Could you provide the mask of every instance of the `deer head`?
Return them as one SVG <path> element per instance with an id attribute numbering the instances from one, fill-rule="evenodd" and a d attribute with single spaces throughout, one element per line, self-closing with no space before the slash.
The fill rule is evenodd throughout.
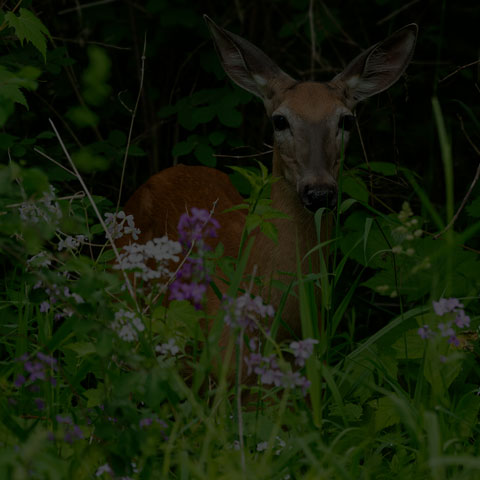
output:
<path id="1" fill-rule="evenodd" d="M 281 177 L 296 194 L 298 199 L 305 208 L 312 212 L 322 207 L 335 208 L 337 197 L 337 182 L 341 153 L 347 144 L 355 121 L 353 112 L 357 103 L 389 88 L 400 78 L 411 60 L 415 46 L 418 29 L 416 24 L 407 25 L 384 40 L 372 46 L 352 60 L 343 71 L 327 83 L 297 81 L 282 70 L 260 49 L 241 37 L 225 30 L 205 16 L 224 70 L 236 84 L 262 99 L 267 113 L 273 124 L 274 140 L 273 174 Z"/>

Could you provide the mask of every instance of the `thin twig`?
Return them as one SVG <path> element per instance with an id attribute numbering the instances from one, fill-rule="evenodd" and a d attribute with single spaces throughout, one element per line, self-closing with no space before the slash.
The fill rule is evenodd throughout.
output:
<path id="1" fill-rule="evenodd" d="M 81 46 L 88 45 L 96 45 L 111 49 L 131 51 L 133 49 L 130 47 L 123 47 L 111 44 L 98 41 L 78 39 L 73 39 L 61 37 L 52 36 L 51 38 L 54 40 L 58 40 L 65 43 L 73 43 L 77 44 Z"/>
<path id="2" fill-rule="evenodd" d="M 53 163 L 67 172 L 73 176 L 75 176 L 75 173 L 55 160 L 53 158 L 46 154 L 36 147 L 34 147 L 34 151 L 46 158 Z"/>
<path id="3" fill-rule="evenodd" d="M 137 312 L 139 309 L 131 283 L 125 271 L 121 266 L 119 253 L 114 241 L 99 211 L 97 206 L 84 181 L 72 159 L 53 121 L 50 118 L 49 121 L 56 136 L 74 172 L 90 202 L 101 225 L 104 230 L 108 240 L 111 245 L 118 263 L 120 266 L 128 290 L 135 304 Z"/>
<path id="4" fill-rule="evenodd" d="M 310 69 L 310 77 L 313 81 L 313 77 L 316 57 L 316 37 L 314 21 L 314 13 L 313 8 L 314 4 L 314 0 L 309 0 L 309 8 L 308 13 L 311 42 L 311 46 Z"/>
<path id="5" fill-rule="evenodd" d="M 376 25 L 380 25 L 395 17 L 398 14 L 409 8 L 420 1 L 421 0 L 412 0 L 412 1 L 404 5 L 396 10 L 385 17 L 377 21 Z"/>
<path id="6" fill-rule="evenodd" d="M 132 113 L 128 136 L 122 168 L 119 190 L 118 198 L 115 212 L 118 212 L 120 205 L 125 173 L 128 156 L 132 135 L 134 123 L 143 88 L 145 70 L 146 48 L 146 33 L 144 37 L 144 42 L 142 55 L 141 60 L 141 66 L 140 83 L 137 97 L 134 108 Z"/>
<path id="7" fill-rule="evenodd" d="M 273 149 L 268 151 L 254 154 L 242 155 L 235 155 L 217 154 L 213 154 L 214 157 L 219 158 L 229 158 L 236 159 L 253 158 L 258 156 L 262 156 L 269 155 L 273 152 Z"/>
<path id="8" fill-rule="evenodd" d="M 437 239 L 453 226 L 453 225 L 466 204 L 466 203 L 472 192 L 472 191 L 480 176 L 480 162 L 477 168 L 476 173 L 472 182 L 460 206 L 455 214 L 452 218 L 448 225 L 440 232 L 433 236 L 434 239 Z M 461 124 L 461 128 L 467 140 L 478 155 L 480 156 L 480 150 L 473 142 L 465 130 L 463 120 L 461 116 L 458 116 L 459 120 Z"/>
<path id="9" fill-rule="evenodd" d="M 96 0 L 98 1 L 88 3 L 81 5 L 77 5 L 77 6 L 62 10 L 57 13 L 60 15 L 75 12 L 77 12 L 83 9 L 100 6 L 103 5 L 116 2 L 118 0 Z"/>
<path id="10" fill-rule="evenodd" d="M 465 65 L 459 67 L 454 71 L 449 74 L 443 78 L 439 80 L 439 84 L 440 83 L 446 80 L 456 74 L 460 71 L 467 68 L 475 65 L 480 63 L 480 59 Z"/>
<path id="11" fill-rule="evenodd" d="M 81 192 L 74 193 L 76 194 L 60 197 L 55 198 L 60 201 L 65 200 L 72 200 L 70 201 L 81 199 L 85 197 L 85 194 L 82 190 Z M 18 203 L 14 204 L 6 205 L 6 208 L 17 208 L 23 205 L 23 201 L 22 203 Z"/>

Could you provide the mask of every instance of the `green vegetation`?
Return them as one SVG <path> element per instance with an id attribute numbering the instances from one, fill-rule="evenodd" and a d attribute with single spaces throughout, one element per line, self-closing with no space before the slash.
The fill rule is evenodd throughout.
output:
<path id="1" fill-rule="evenodd" d="M 478 331 L 480 323 L 480 188 L 476 181 L 480 166 L 480 119 L 478 46 L 474 42 L 480 8 L 467 2 L 401 2 L 396 0 L 317 2 L 302 0 L 233 3 L 153 0 L 142 2 L 8 1 L 0 9 L 0 245 L 2 271 L 0 313 L 0 479 L 166 478 L 285 479 L 476 479 L 480 477 L 480 380 Z M 329 258 L 318 273 L 294 278 L 299 293 L 303 338 L 277 344 L 274 335 L 282 314 L 239 288 L 253 242 L 246 239 L 237 259 L 224 258 L 221 246 L 211 251 L 203 243 L 219 226 L 202 210 L 181 219 L 179 243 L 165 239 L 117 256 L 108 241 L 124 232 L 136 236 L 131 217 L 113 213 L 149 175 L 176 162 L 214 166 L 229 172 L 250 210 L 246 228 L 274 237 L 277 233 L 269 221 L 277 215 L 266 199 L 271 181 L 263 139 L 272 134 L 258 102 L 225 79 L 202 19 L 202 12 L 254 41 L 296 77 L 326 79 L 364 47 L 412 20 L 420 24 L 419 44 L 406 79 L 357 111 L 359 130 L 352 140 L 341 174 L 342 201 L 336 210 Z M 230 295 L 215 314 L 210 331 L 204 329 L 203 296 L 217 265 L 231 278 Z M 224 355 L 237 365 L 234 382 L 218 349 L 218 335 L 226 322 L 234 333 Z M 259 374 L 257 384 L 249 387 L 238 382 L 243 369 Z M 118 264 L 135 273 L 137 286 L 132 297 L 131 280 L 115 269 Z M 312 314 L 321 303 L 322 323 L 320 330 Z M 161 301 L 165 295 L 173 299 L 166 308 Z M 250 349 L 243 363 L 240 348 Z"/>

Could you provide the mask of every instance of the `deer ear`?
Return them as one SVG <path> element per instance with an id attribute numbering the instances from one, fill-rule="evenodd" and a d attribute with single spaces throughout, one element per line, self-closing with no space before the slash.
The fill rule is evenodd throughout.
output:
<path id="1" fill-rule="evenodd" d="M 275 62 L 268 57 L 264 52 L 243 38 L 220 27 L 207 16 L 203 15 L 208 26 L 223 68 L 229 77 L 238 85 L 266 102 L 282 89 L 296 82 L 292 78 L 280 69 Z"/>
<path id="2" fill-rule="evenodd" d="M 419 26 L 415 24 L 409 24 L 391 35 L 386 39 L 374 45 L 351 61 L 343 71 L 333 79 L 332 83 L 344 86 L 348 100 L 354 105 L 358 102 L 387 89 L 391 86 L 401 77 L 411 60 L 413 55 Z"/>

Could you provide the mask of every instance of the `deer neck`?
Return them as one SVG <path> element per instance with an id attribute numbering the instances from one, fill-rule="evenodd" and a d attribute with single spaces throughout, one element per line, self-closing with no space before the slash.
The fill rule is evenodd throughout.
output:
<path id="1" fill-rule="evenodd" d="M 272 185 L 272 207 L 289 216 L 289 221 L 292 222 L 297 230 L 297 235 L 301 236 L 315 234 L 315 228 L 314 215 L 305 208 L 301 202 L 295 186 L 286 180 L 283 173 L 280 155 L 276 147 L 274 147 L 273 158 L 273 167 L 272 172 L 274 177 L 279 179 Z"/>

